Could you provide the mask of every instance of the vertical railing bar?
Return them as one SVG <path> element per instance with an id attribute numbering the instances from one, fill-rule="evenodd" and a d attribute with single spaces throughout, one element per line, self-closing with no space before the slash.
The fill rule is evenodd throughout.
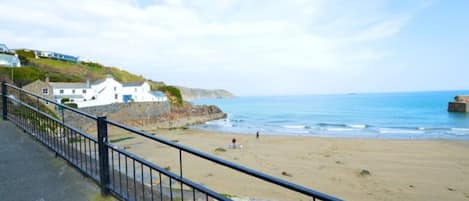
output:
<path id="1" fill-rule="evenodd" d="M 132 157 L 133 165 L 133 179 L 134 193 L 134 197 L 136 201 L 137 199 L 137 192 L 136 177 L 135 163 L 135 159 L 133 158 Z"/>
<path id="2" fill-rule="evenodd" d="M 56 147 L 56 141 L 55 134 L 56 122 L 51 120 L 51 128 L 52 136 L 51 134 L 52 140 L 52 148 L 55 152 L 57 150 Z"/>
<path id="3" fill-rule="evenodd" d="M 121 166 L 121 159 L 120 155 L 121 155 L 119 151 L 118 154 L 118 160 L 119 172 L 118 170 L 119 176 L 119 189 L 121 194 L 123 194 L 122 189 L 122 181 L 121 177 L 122 179 Z"/>
<path id="4" fill-rule="evenodd" d="M 79 142 L 78 140 L 79 144 L 79 154 L 80 162 L 80 166 L 83 170 L 83 160 L 82 149 L 83 151 L 82 147 L 83 149 L 82 144 L 83 144 L 82 141 L 82 137 L 85 138 L 81 135 L 79 135 Z"/>
<path id="5" fill-rule="evenodd" d="M 143 164 L 140 165 L 141 169 L 141 175 L 142 191 L 142 200 L 144 201 L 145 199 L 145 193 L 144 188 L 145 190 L 144 181 L 144 175 L 143 168 Z"/>
<path id="6" fill-rule="evenodd" d="M 88 170 L 89 172 L 88 165 L 88 156 L 87 158 L 88 154 L 87 156 L 88 150 L 87 152 L 87 148 L 86 144 L 87 146 L 87 141 L 89 141 L 89 139 L 85 138 L 84 139 L 84 151 L 83 155 L 84 153 L 85 165 L 85 170 L 88 174 L 89 173 Z"/>
<path id="7" fill-rule="evenodd" d="M 89 138 L 88 143 L 88 151 L 89 155 L 88 155 L 90 163 L 89 161 L 89 170 L 91 175 L 93 175 L 93 165 L 92 165 L 93 163 L 91 145 L 91 141 Z"/>
<path id="8" fill-rule="evenodd" d="M 78 167 L 78 150 L 76 141 L 77 135 L 76 131 L 73 131 L 73 141 L 72 146 L 73 144 L 74 155 L 75 163 Z"/>
<path id="9" fill-rule="evenodd" d="M 192 188 L 193 194 L 193 201 L 196 201 L 196 197 L 195 188 Z"/>
<path id="10" fill-rule="evenodd" d="M 99 163 L 99 168 L 101 193 L 104 197 L 110 194 L 109 188 L 110 176 L 109 169 L 108 138 L 108 129 L 107 124 L 106 117 L 98 117 L 97 120 L 98 141 Z"/>
<path id="11" fill-rule="evenodd" d="M 180 173 L 180 177 L 182 180 L 183 176 L 182 160 L 182 151 L 183 150 L 179 149 L 179 159 Z M 184 200 L 183 189 L 183 182 L 179 182 L 180 184 L 181 200 Z"/>
<path id="12" fill-rule="evenodd" d="M 125 165 L 126 179 L 126 190 L 127 196 L 129 199 L 129 192 L 128 177 L 128 161 L 127 163 L 128 158 L 129 157 L 125 156 L 125 161 L 126 167 Z"/>
<path id="13" fill-rule="evenodd" d="M 160 200 L 163 201 L 163 195 L 162 180 L 162 175 L 160 171 L 159 174 L 159 179 L 160 193 Z"/>
<path id="14" fill-rule="evenodd" d="M 99 179 L 99 175 L 98 162 L 99 158 L 97 156 L 96 142 L 93 142 L 94 150 L 94 154 L 93 152 L 95 159 L 94 157 L 95 172 L 95 173 L 98 177 Z"/>
<path id="15" fill-rule="evenodd" d="M 111 150 L 111 159 L 112 163 L 111 161 L 112 175 L 112 181 L 111 179 L 112 185 L 112 187 L 115 191 L 115 175 L 114 171 L 115 167 L 114 162 L 114 150 L 113 148 L 109 149 Z"/>
<path id="16" fill-rule="evenodd" d="M 151 201 L 154 201 L 154 195 L 153 184 L 153 180 L 152 169 L 153 168 L 149 167 L 150 177 L 150 183 L 151 197 Z"/>
<path id="17" fill-rule="evenodd" d="M 7 86 L 5 81 L 4 80 L 1 84 L 2 92 L 1 90 L 2 106 L 2 116 L 3 120 L 8 120 L 8 109 L 7 92 Z"/>
<path id="18" fill-rule="evenodd" d="M 170 200 L 172 201 L 173 199 L 172 184 L 172 180 L 170 176 L 169 179 L 169 184 L 170 196 Z"/>

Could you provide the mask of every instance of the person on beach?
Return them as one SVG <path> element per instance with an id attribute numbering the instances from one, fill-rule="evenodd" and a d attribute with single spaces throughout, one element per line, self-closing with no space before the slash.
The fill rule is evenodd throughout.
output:
<path id="1" fill-rule="evenodd" d="M 259 131 L 257 131 L 256 134 L 256 139 L 259 139 Z"/>
<path id="2" fill-rule="evenodd" d="M 232 140 L 232 145 L 233 149 L 236 149 L 236 140 L 234 137 Z"/>

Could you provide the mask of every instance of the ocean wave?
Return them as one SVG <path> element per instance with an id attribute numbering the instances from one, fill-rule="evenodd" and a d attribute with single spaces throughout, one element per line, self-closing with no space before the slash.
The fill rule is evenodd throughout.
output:
<path id="1" fill-rule="evenodd" d="M 293 129 L 305 129 L 308 127 L 304 125 L 285 125 L 281 127 L 284 127 L 282 128 Z"/>
<path id="2" fill-rule="evenodd" d="M 346 124 L 330 123 L 319 123 L 316 125 L 323 127 L 347 127 L 347 126 Z"/>
<path id="3" fill-rule="evenodd" d="M 381 134 L 422 134 L 426 132 L 422 130 L 417 130 L 417 128 L 412 129 L 400 128 L 379 128 L 378 131 Z"/>
<path id="4" fill-rule="evenodd" d="M 343 131 L 341 132 L 348 131 L 354 131 L 357 129 L 351 128 L 327 128 L 324 130 L 328 131 L 339 132 Z"/>
<path id="5" fill-rule="evenodd" d="M 346 124 L 347 127 L 354 128 L 363 129 L 368 127 L 368 125 L 364 124 Z"/>
<path id="6" fill-rule="evenodd" d="M 233 127 L 233 124 L 229 123 L 229 121 L 223 121 L 217 120 L 215 121 L 209 121 L 204 123 L 207 125 L 213 126 L 228 127 Z"/>
<path id="7" fill-rule="evenodd" d="M 469 132 L 469 128 L 451 128 L 452 131 L 465 132 Z"/>

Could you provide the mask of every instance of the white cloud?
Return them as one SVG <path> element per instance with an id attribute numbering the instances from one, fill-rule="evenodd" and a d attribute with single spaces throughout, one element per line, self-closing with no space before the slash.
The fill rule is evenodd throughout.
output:
<path id="1" fill-rule="evenodd" d="M 196 87 L 219 88 L 227 88 L 241 94 L 263 94 L 268 87 L 275 88 L 275 83 L 269 83 L 273 77 L 279 80 L 283 90 L 272 90 L 266 93 L 285 93 L 300 85 L 307 86 L 312 83 L 308 78 L 295 79 L 295 77 L 320 72 L 336 73 L 351 68 L 355 70 L 366 67 L 368 63 L 384 58 L 386 52 L 377 48 L 373 45 L 396 35 L 411 17 L 410 13 L 402 11 L 392 13 L 387 11 L 386 1 L 368 1 L 355 5 L 341 1 L 310 1 L 306 0 L 286 1 L 250 1 L 234 0 L 212 1 L 167 0 L 157 3 L 140 6 L 138 2 L 122 0 L 106 0 L 102 1 L 86 0 L 78 2 L 68 1 L 32 1 L 17 0 L 0 3 L 3 14 L 1 21 L 0 40 L 16 48 L 24 47 L 59 51 L 91 58 L 108 65 L 120 66 L 130 71 L 145 75 L 153 79 L 166 81 L 172 84 L 188 84 Z M 263 74 L 258 81 L 259 91 L 235 79 L 242 80 L 246 73 L 240 72 Z M 238 76 L 225 83 L 220 76 Z M 314 92 L 315 88 L 303 88 L 298 93 Z M 286 84 L 295 80 L 303 82 Z M 219 77 L 205 76 L 213 74 Z"/>

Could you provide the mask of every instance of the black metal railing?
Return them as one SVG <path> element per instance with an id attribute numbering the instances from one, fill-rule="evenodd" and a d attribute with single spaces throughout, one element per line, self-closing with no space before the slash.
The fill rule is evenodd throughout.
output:
<path id="1" fill-rule="evenodd" d="M 201 184 L 194 182 L 183 176 L 183 153 L 227 168 L 229 169 L 283 188 L 310 198 L 312 200 L 339 201 L 339 199 L 313 190 L 266 174 L 205 153 L 160 137 L 135 129 L 111 120 L 86 113 L 74 108 L 66 106 L 3 82 L 2 87 L 2 97 L 1 102 L 3 119 L 9 120 L 28 133 L 71 164 L 85 175 L 93 179 L 101 188 L 102 194 L 106 195 L 111 194 L 122 200 L 152 200 L 220 200 L 227 201 L 231 199 Z M 137 155 L 132 153 L 109 142 L 108 137 L 108 127 L 121 129 L 129 133 L 149 139 L 154 142 L 176 149 L 179 155 L 178 161 L 180 170 L 176 173 L 148 161 Z M 65 111 L 93 121 L 97 131 L 97 138 L 65 121 Z"/>

